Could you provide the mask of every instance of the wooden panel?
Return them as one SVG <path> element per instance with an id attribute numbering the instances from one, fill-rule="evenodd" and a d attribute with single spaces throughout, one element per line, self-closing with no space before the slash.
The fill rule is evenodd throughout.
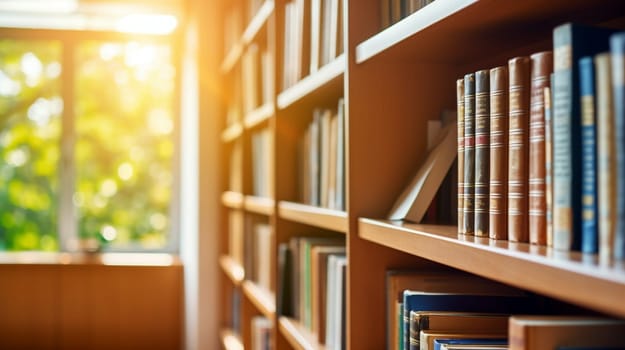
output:
<path id="1" fill-rule="evenodd" d="M 221 343 L 224 350 L 244 350 L 242 342 L 240 338 L 237 334 L 232 331 L 228 329 L 223 329 L 220 333 Z"/>
<path id="2" fill-rule="evenodd" d="M 296 203 L 291 202 L 281 201 L 278 206 L 279 210 L 279 216 L 284 219 L 330 230 L 336 231 L 340 233 L 347 233 L 347 216 L 346 212 Z"/>
<path id="3" fill-rule="evenodd" d="M 275 111 L 275 107 L 274 107 L 273 103 L 267 103 L 263 105 L 247 114 L 244 119 L 244 124 L 245 128 L 250 129 L 258 126 L 262 124 L 272 117 Z"/>
<path id="4" fill-rule="evenodd" d="M 268 216 L 273 215 L 274 211 L 274 207 L 275 203 L 273 199 L 253 196 L 246 196 L 244 200 L 244 207 L 246 211 L 254 213 Z"/>
<path id="5" fill-rule="evenodd" d="M 233 141 L 241 136 L 243 132 L 243 127 L 241 123 L 234 123 L 222 132 L 221 137 L 222 141 L 227 143 Z"/>
<path id="6" fill-rule="evenodd" d="M 304 327 L 297 321 L 293 319 L 285 317 L 279 317 L 279 329 L 282 334 L 288 341 L 292 348 L 298 350 L 324 350 L 325 346 L 318 343 L 316 335 L 312 333 Z"/>
<path id="7" fill-rule="evenodd" d="M 559 252 L 546 247 L 506 241 L 499 241 L 457 234 L 457 226 L 420 225 L 367 219 L 359 219 L 359 235 L 365 239 L 401 251 L 420 256 L 433 261 L 525 289 L 618 316 L 625 317 L 625 305 L 622 301 L 625 294 L 625 262 L 616 262 L 609 266 L 598 264 L 596 256 L 582 254 L 578 252 Z"/>
<path id="8" fill-rule="evenodd" d="M 221 267 L 223 272 L 227 275 L 234 285 L 239 285 L 243 281 L 245 274 L 243 267 L 237 262 L 229 256 L 220 256 L 219 263 Z"/>
<path id="9" fill-rule="evenodd" d="M 234 209 L 241 209 L 243 206 L 243 200 L 244 198 L 242 194 L 237 192 L 229 191 L 225 191 L 222 193 L 221 200 L 223 205 L 229 208 Z"/>
<path id="10" fill-rule="evenodd" d="M 256 309 L 266 317 L 271 320 L 275 319 L 275 299 L 274 294 L 260 287 L 253 282 L 249 281 L 244 281 L 242 285 L 242 289 L 245 296 L 255 307 Z"/>

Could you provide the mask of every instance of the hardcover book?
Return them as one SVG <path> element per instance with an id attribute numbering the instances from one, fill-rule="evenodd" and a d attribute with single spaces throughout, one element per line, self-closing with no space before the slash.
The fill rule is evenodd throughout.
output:
<path id="1" fill-rule="evenodd" d="M 598 197 L 599 254 L 601 262 L 609 262 L 613 256 L 615 232 L 617 219 L 616 215 L 617 211 L 617 181 L 615 125 L 614 112 L 613 108 L 610 57 L 610 53 L 604 53 L 595 56 L 596 79 L 597 115 L 597 157 Z"/>
<path id="2" fill-rule="evenodd" d="M 457 110 L 457 143 L 458 147 L 457 156 L 457 171 L 458 175 L 457 198 L 457 211 L 458 233 L 464 233 L 463 217 L 464 213 L 464 133 L 464 79 L 457 79 L 456 84 Z"/>
<path id="3" fill-rule="evenodd" d="M 474 208 L 475 215 L 474 222 L 476 236 L 489 237 L 489 203 L 489 164 L 490 160 L 489 153 L 490 115 L 489 109 L 489 96 L 490 92 L 489 83 L 489 70 L 480 70 L 475 73 L 475 82 L 476 86 L 475 91 L 475 161 Z"/>
<path id="4" fill-rule="evenodd" d="M 464 198 L 463 233 L 469 235 L 474 235 L 474 183 L 475 161 L 475 146 L 474 142 L 475 126 L 475 76 L 473 72 L 464 76 L 464 123 L 465 127 L 464 136 L 464 190 Z"/>
<path id="5" fill-rule="evenodd" d="M 552 107 L 551 98 L 552 100 L 552 91 L 550 86 L 544 87 L 545 115 L 545 192 L 546 214 L 546 245 L 550 247 L 553 246 L 553 164 L 553 141 L 553 130 Z M 551 84 L 553 83 L 553 79 L 551 79 Z M 550 77 L 554 77 L 552 73 Z"/>
<path id="6" fill-rule="evenodd" d="M 429 344 L 424 348 L 426 349 L 441 350 L 454 345 L 468 345 L 479 346 L 478 349 L 491 349 L 491 346 L 501 347 L 507 345 L 508 341 L 506 336 L 506 332 L 501 333 L 491 332 L 493 333 L 485 334 L 477 333 L 473 334 L 451 333 L 447 334 L 441 333 L 436 333 L 426 334 L 425 339 L 429 338 Z"/>
<path id="7" fill-rule="evenodd" d="M 508 165 L 507 154 L 508 130 L 508 70 L 506 66 L 500 66 L 490 70 L 490 165 L 489 196 L 489 237 L 495 239 L 507 239 L 508 235 L 507 224 L 507 169 Z"/>
<path id="8" fill-rule="evenodd" d="M 528 145 L 530 88 L 530 57 L 517 57 L 509 60 L 508 64 L 509 74 L 509 133 L 508 143 L 509 147 L 508 162 L 508 239 L 517 242 L 528 242 L 528 185 L 528 175 L 529 153 Z"/>
<path id="9" fill-rule="evenodd" d="M 595 101 L 595 79 L 593 57 L 586 56 L 579 59 L 580 83 L 581 119 L 582 127 L 582 213 L 581 252 L 593 254 L 598 251 L 597 222 L 597 204 L 596 145 L 596 124 Z"/>
<path id="10" fill-rule="evenodd" d="M 614 257 L 618 259 L 625 259 L 625 31 L 612 36 L 610 40 L 610 49 L 612 56 L 612 64 L 611 68 L 615 124 L 616 164 L 616 195 L 617 199 L 616 208 L 616 224 L 614 242 Z"/>
<path id="11" fill-rule="evenodd" d="M 555 28 L 553 32 L 554 58 L 553 117 L 553 182 L 554 210 L 553 214 L 554 232 L 554 248 L 561 250 L 579 250 L 581 242 L 581 221 L 582 215 L 581 204 L 582 162 L 581 157 L 573 156 L 581 153 L 581 145 L 582 141 L 581 126 L 579 72 L 575 63 L 583 56 L 592 55 L 607 50 L 609 34 L 613 31 L 602 28 L 586 26 L 570 23 L 566 23 Z"/>
<path id="12" fill-rule="evenodd" d="M 553 56 L 551 50 L 534 54 L 530 56 L 531 62 L 531 86 L 530 109 L 529 138 L 529 237 L 530 243 L 542 245 L 546 245 L 546 216 L 545 175 L 545 143 L 544 88 L 550 85 L 550 78 L 553 68 Z"/>

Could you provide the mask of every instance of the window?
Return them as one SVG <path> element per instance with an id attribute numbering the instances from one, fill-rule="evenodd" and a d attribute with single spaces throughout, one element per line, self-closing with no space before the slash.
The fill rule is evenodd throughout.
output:
<path id="1" fill-rule="evenodd" d="M 2 40 L 0 46 L 0 250 L 43 250 L 76 249 L 80 243 L 98 244 L 109 250 L 172 250 L 176 243 L 176 235 L 172 233 L 171 213 L 176 199 L 175 163 L 177 158 L 176 71 L 173 48 L 169 40 L 151 41 L 90 38 L 86 35 L 73 35 L 63 31 L 58 40 L 47 41 L 24 39 Z"/>

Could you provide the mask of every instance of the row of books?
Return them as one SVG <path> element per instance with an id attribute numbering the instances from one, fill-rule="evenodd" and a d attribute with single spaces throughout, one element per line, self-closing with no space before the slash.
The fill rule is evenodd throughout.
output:
<path id="1" fill-rule="evenodd" d="M 326 349 L 345 349 L 345 309 L 346 263 L 345 238 L 340 236 L 307 237 L 303 236 L 297 236 L 290 239 L 288 243 L 280 243 L 278 250 L 278 268 L 279 272 L 277 296 L 278 302 L 278 315 L 291 317 L 298 320 L 302 325 L 316 335 L 319 344 L 324 344 Z"/>
<path id="2" fill-rule="evenodd" d="M 315 72 L 320 68 L 342 54 L 344 50 L 343 0 L 293 0 L 285 4 L 283 63 L 282 88 L 285 89 L 293 85 L 306 76 Z"/>
<path id="3" fill-rule="evenodd" d="M 314 109 L 313 116 L 304 133 L 299 145 L 299 164 L 300 198 L 302 202 L 306 204 L 340 210 L 345 210 L 345 126 L 344 101 L 341 97 L 338 103 L 337 109 L 319 108 Z"/>
<path id="4" fill-rule="evenodd" d="M 465 345 L 472 349 L 494 348 L 539 350 L 546 349 L 559 349 L 564 346 L 580 346 L 592 348 L 599 346 L 625 347 L 625 339 L 620 336 L 625 327 L 625 321 L 592 316 L 561 315 L 557 316 L 540 316 L 532 315 L 541 311 L 540 304 L 522 291 L 471 275 L 455 272 L 427 270 L 389 270 L 386 276 L 387 304 L 387 349 L 457 349 L 456 345 Z"/>
<path id="5" fill-rule="evenodd" d="M 252 195 L 260 197 L 271 198 L 273 195 L 272 157 L 273 151 L 273 136 L 269 127 L 265 127 L 260 129 L 253 131 L 251 135 L 251 141 L 252 175 L 253 179 L 252 184 Z"/>
<path id="6" fill-rule="evenodd" d="M 612 30 L 568 23 L 554 28 L 554 50 L 510 59 L 507 65 L 470 73 L 457 81 L 458 121 L 458 224 L 460 233 L 551 246 L 560 250 L 580 250 L 586 253 L 599 253 L 603 257 L 623 257 L 623 243 L 625 214 L 618 212 L 618 193 L 625 183 L 619 175 L 619 149 L 625 150 L 625 138 L 619 138 L 619 125 L 625 123 L 625 111 L 619 116 L 617 105 L 622 102 L 617 84 L 623 65 L 615 51 L 619 41 L 625 40 L 625 35 L 614 35 L 612 54 L 608 42 Z"/>
<path id="7" fill-rule="evenodd" d="M 411 14 L 419 10 L 435 0 L 380 0 L 381 26 L 381 30 L 397 22 Z"/>
<path id="8" fill-rule="evenodd" d="M 274 93 L 273 88 L 274 71 L 273 70 L 274 64 L 271 52 L 265 49 L 261 51 L 261 49 L 258 44 L 252 43 L 247 48 L 242 57 L 242 72 L 241 76 L 242 80 L 242 88 L 243 96 L 242 100 L 244 113 L 247 114 L 253 111 L 260 106 L 271 102 Z"/>

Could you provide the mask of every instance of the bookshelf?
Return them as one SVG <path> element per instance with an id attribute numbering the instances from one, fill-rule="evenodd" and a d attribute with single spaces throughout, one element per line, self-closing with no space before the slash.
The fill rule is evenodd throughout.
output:
<path id="1" fill-rule="evenodd" d="M 458 235 L 456 227 L 440 225 L 419 225 L 385 220 L 387 213 L 426 155 L 427 121 L 456 106 L 454 84 L 464 73 L 503 64 L 509 58 L 551 48 L 552 29 L 563 22 L 574 21 L 625 28 L 625 3 L 617 0 L 588 1 L 584 0 L 534 0 L 511 2 L 492 0 L 438 0 L 381 31 L 380 0 L 342 1 L 344 52 L 314 71 L 303 66 L 301 76 L 291 86 L 283 87 L 285 13 L 290 1 L 218 1 L 224 13 L 240 8 L 242 18 L 249 19 L 232 46 L 223 53 L 220 82 L 226 100 L 238 94 L 236 81 L 246 50 L 255 44 L 273 56 L 271 100 L 261 103 L 235 123 L 226 124 L 226 112 L 222 113 L 221 155 L 226 160 L 234 142 L 243 142 L 242 185 L 238 191 L 228 187 L 229 167 L 222 166 L 221 229 L 217 235 L 221 244 L 220 264 L 224 294 L 236 289 L 242 291 L 241 330 L 231 330 L 232 307 L 224 305 L 219 315 L 223 329 L 222 338 L 235 337 L 245 349 L 251 346 L 249 323 L 252 316 L 263 315 L 273 322 L 272 342 L 275 349 L 325 349 L 311 332 L 297 320 L 277 314 L 279 281 L 277 261 L 278 245 L 310 232 L 322 236 L 334 233 L 345 237 L 348 252 L 346 341 L 348 349 L 385 348 L 386 330 L 375 320 L 385 320 L 385 270 L 392 268 L 440 267 L 461 270 L 597 313 L 625 318 L 622 297 L 625 293 L 625 266 L 623 261 L 600 265 L 595 256 L 555 251 L 545 247 Z M 297 148 L 316 107 L 333 109 L 341 96 L 345 102 L 346 211 L 302 204 Z M 268 290 L 249 278 L 244 265 L 231 259 L 228 252 L 228 213 L 239 210 L 245 216 L 271 225 L 271 284 Z M 251 134 L 266 127 L 272 138 L 269 161 L 271 189 L 268 196 L 254 195 Z M 247 14 L 248 3 L 259 3 L 255 13 Z M 245 220 L 244 231 L 248 232 L 250 224 Z"/>

